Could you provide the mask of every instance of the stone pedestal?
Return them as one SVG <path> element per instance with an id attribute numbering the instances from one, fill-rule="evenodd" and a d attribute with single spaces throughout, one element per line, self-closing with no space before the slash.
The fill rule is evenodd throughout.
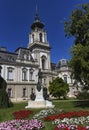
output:
<path id="1" fill-rule="evenodd" d="M 41 101 L 33 101 L 29 100 L 28 102 L 28 106 L 24 107 L 27 108 L 54 108 L 54 105 L 52 105 L 52 102 L 47 100 Z"/>
<path id="2" fill-rule="evenodd" d="M 41 91 L 36 90 L 36 97 L 35 101 L 39 101 L 37 102 L 41 101 L 44 101 L 43 94 L 43 89 L 39 90 Z"/>
<path id="3" fill-rule="evenodd" d="M 52 102 L 47 100 L 44 100 L 43 95 L 43 90 L 42 88 L 40 92 L 36 90 L 36 99 L 34 101 L 30 100 L 28 102 L 28 106 L 24 107 L 27 108 L 53 108 L 55 106 L 51 104 L 53 103 Z"/>
<path id="4" fill-rule="evenodd" d="M 53 103 L 52 102 L 47 100 L 44 100 L 43 93 L 43 89 L 39 90 L 41 91 L 36 90 L 36 97 L 34 101 L 30 100 L 28 102 L 28 106 L 24 107 L 27 108 L 53 108 L 55 106 L 51 104 Z M 41 86 L 41 88 L 42 88 L 42 87 Z"/>
<path id="5" fill-rule="evenodd" d="M 45 108 L 46 104 L 46 102 L 44 101 L 33 101 L 29 100 L 28 102 L 28 106 L 24 107 L 27 108 Z"/>
<path id="6" fill-rule="evenodd" d="M 52 101 L 50 101 L 46 100 L 46 107 L 49 108 L 54 108 L 56 106 L 52 104 Z"/>

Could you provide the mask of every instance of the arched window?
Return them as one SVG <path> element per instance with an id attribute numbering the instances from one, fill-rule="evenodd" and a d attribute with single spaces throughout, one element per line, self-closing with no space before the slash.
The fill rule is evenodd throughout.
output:
<path id="1" fill-rule="evenodd" d="M 32 40 L 34 43 L 34 34 L 32 34 Z"/>
<path id="2" fill-rule="evenodd" d="M 43 70 L 46 69 L 46 57 L 44 56 L 42 56 L 42 68 Z"/>
<path id="3" fill-rule="evenodd" d="M 42 42 L 42 33 L 39 34 L 40 42 Z"/>
<path id="4" fill-rule="evenodd" d="M 33 78 L 33 74 L 34 70 L 32 68 L 30 69 L 29 80 L 35 80 Z"/>
<path id="5" fill-rule="evenodd" d="M 22 79 L 23 81 L 27 81 L 27 70 L 28 69 L 24 68 L 22 70 Z"/>
<path id="6" fill-rule="evenodd" d="M 42 59 L 42 69 L 45 69 L 45 59 Z"/>
<path id="7" fill-rule="evenodd" d="M 64 77 L 64 82 L 67 83 L 67 75 L 62 76 Z"/>

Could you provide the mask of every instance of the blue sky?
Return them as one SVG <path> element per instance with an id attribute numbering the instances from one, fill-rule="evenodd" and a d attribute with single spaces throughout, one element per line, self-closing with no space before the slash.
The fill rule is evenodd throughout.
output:
<path id="1" fill-rule="evenodd" d="M 45 29 L 47 30 L 48 37 L 48 41 L 51 47 L 51 60 L 52 62 L 57 63 L 60 59 L 64 58 L 68 59 L 70 58 L 70 54 L 69 51 L 71 47 L 73 44 L 73 39 L 71 38 L 69 39 L 65 38 L 64 27 L 64 19 L 68 20 L 69 16 L 71 15 L 71 11 L 75 9 L 77 4 L 86 3 L 88 3 L 89 1 L 89 0 L 36 0 L 0 0 L 0 47 L 3 46 L 7 48 L 7 52 L 8 51 L 14 52 L 17 48 L 21 46 L 23 47 L 27 47 L 29 37 L 28 37 L 31 30 L 30 27 L 32 23 L 34 20 L 36 9 L 36 4 L 37 2 L 39 16 L 41 20 L 45 25 Z"/>

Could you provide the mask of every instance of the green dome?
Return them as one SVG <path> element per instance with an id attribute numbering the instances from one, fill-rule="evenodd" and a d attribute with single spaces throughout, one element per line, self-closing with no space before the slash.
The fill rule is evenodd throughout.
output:
<path id="1" fill-rule="evenodd" d="M 35 29 L 35 27 L 37 27 L 42 29 L 44 26 L 44 25 L 40 20 L 38 14 L 39 13 L 36 13 L 35 20 L 32 24 L 31 27 L 31 29 Z"/>

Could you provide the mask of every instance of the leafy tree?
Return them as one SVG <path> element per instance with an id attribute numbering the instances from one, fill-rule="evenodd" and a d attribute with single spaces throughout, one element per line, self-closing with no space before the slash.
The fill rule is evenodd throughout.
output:
<path id="1" fill-rule="evenodd" d="M 63 95 L 64 99 L 69 91 L 69 85 L 62 80 L 64 79 L 62 79 L 58 77 L 56 78 L 51 82 L 50 81 L 49 87 L 49 91 L 52 96 L 60 98 L 61 95 L 62 97 Z"/>
<path id="2" fill-rule="evenodd" d="M 75 42 L 75 45 L 79 44 L 79 43 L 85 46 L 87 44 L 89 44 L 89 3 L 87 4 L 82 4 L 82 5 L 77 7 L 76 10 L 72 11 L 72 13 L 70 17 L 70 20 L 67 22 L 65 22 L 65 32 L 67 37 L 69 37 L 73 36 L 75 39 L 74 44 Z"/>
<path id="3" fill-rule="evenodd" d="M 73 36 L 75 40 L 74 39 L 74 44 L 72 48 L 71 49 L 71 55 L 72 53 L 71 57 L 70 62 L 69 64 L 72 69 L 72 75 L 74 76 L 75 80 L 76 80 L 81 83 L 84 87 L 85 89 L 89 89 L 89 2 L 88 4 L 84 4 L 76 8 L 76 10 L 72 11 L 72 13 L 70 17 L 70 20 L 67 22 L 65 22 L 65 31 L 66 35 L 68 38 Z"/>
<path id="4" fill-rule="evenodd" d="M 0 76 L 0 108 L 5 108 L 9 107 L 13 105 L 9 99 L 8 95 L 6 91 L 7 84 L 5 80 L 1 77 L 1 74 Z"/>

